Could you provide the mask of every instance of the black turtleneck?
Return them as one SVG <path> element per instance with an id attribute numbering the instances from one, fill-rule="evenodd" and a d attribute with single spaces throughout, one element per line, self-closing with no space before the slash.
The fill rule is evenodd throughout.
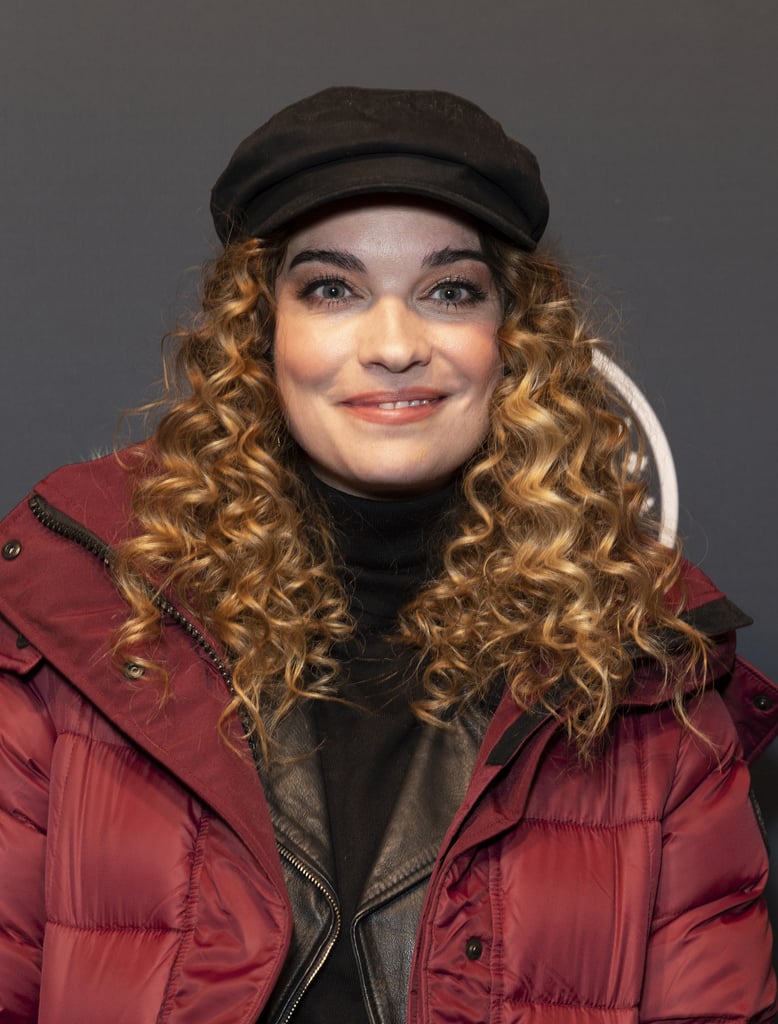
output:
<path id="1" fill-rule="evenodd" d="M 335 489 L 310 476 L 310 486 L 329 510 L 345 572 L 347 587 L 352 597 L 352 613 L 360 626 L 367 628 L 392 629 L 401 607 L 437 569 L 440 541 L 445 532 L 447 519 L 456 501 L 457 485 L 453 484 L 429 494 L 402 500 L 382 500 L 357 497 Z"/>
<path id="2" fill-rule="evenodd" d="M 411 653 L 390 639 L 400 609 L 436 571 L 442 541 L 456 498 L 456 485 L 410 500 L 370 500 L 338 491 L 313 478 L 308 485 L 330 514 L 342 562 L 341 570 L 357 629 L 354 637 L 335 652 L 342 666 L 337 692 L 349 702 L 313 702 L 327 802 L 336 875 L 335 882 L 343 920 L 340 938 L 295 1016 L 306 1024 L 336 1020 L 349 1024 L 367 1021 L 350 935 L 351 924 L 421 728 L 409 707 L 419 684 Z"/>

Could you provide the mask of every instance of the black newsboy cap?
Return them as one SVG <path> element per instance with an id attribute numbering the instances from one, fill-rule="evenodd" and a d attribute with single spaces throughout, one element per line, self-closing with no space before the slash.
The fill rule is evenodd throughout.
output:
<path id="1" fill-rule="evenodd" d="M 332 87 L 287 106 L 245 139 L 238 147 L 211 192 L 211 210 L 218 235 L 223 242 L 268 234 L 305 214 L 334 201 L 375 193 L 412 194 L 450 204 L 496 230 L 523 249 L 534 250 L 548 220 L 548 202 L 534 155 L 527 148 L 506 136 L 501 126 L 476 105 L 448 92 Z"/>

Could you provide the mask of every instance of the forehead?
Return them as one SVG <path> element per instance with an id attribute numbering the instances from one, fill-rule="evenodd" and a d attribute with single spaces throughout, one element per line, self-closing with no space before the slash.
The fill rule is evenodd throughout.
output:
<path id="1" fill-rule="evenodd" d="M 474 221 L 450 207 L 408 197 L 375 196 L 330 207 L 299 226 L 289 237 L 287 249 L 290 258 L 303 249 L 333 247 L 364 253 L 425 254 L 444 248 L 481 250 L 479 231 Z"/>

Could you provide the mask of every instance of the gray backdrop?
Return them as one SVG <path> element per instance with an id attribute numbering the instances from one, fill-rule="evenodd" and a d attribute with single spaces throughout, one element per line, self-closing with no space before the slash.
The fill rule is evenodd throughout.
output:
<path id="1" fill-rule="evenodd" d="M 237 141 L 282 105 L 329 84 L 447 88 L 478 101 L 539 154 L 552 204 L 550 236 L 587 281 L 618 311 L 613 324 L 623 359 L 657 411 L 673 446 L 681 487 L 681 530 L 689 553 L 757 622 L 741 634 L 742 653 L 778 678 L 776 555 L 776 358 L 778 291 L 775 98 L 778 94 L 778 17 L 774 0 L 654 0 L 642 3 L 619 0 L 246 0 L 4 0 L 0 42 L 2 257 L 0 292 L 4 322 L 0 387 L 3 469 L 0 512 L 8 510 L 47 470 L 111 446 L 118 412 L 152 397 L 159 374 L 159 338 L 191 300 L 197 265 L 216 251 L 208 213 L 208 190 Z M 778 832 L 777 753 L 763 760 L 755 781 L 773 833 Z"/>

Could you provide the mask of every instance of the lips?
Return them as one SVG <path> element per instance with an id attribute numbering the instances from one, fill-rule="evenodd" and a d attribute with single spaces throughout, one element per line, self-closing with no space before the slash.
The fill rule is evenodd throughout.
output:
<path id="1" fill-rule="evenodd" d="M 399 391 L 387 391 L 363 393 L 350 396 L 341 403 L 346 410 L 360 418 L 376 422 L 400 424 L 414 422 L 423 419 L 437 411 L 447 398 L 445 393 L 427 388 L 412 388 Z"/>
<path id="2" fill-rule="evenodd" d="M 389 391 L 379 391 L 356 394 L 348 397 L 342 404 L 352 406 L 406 406 L 439 401 L 447 396 L 443 391 L 427 388 L 406 388 L 401 390 Z"/>

